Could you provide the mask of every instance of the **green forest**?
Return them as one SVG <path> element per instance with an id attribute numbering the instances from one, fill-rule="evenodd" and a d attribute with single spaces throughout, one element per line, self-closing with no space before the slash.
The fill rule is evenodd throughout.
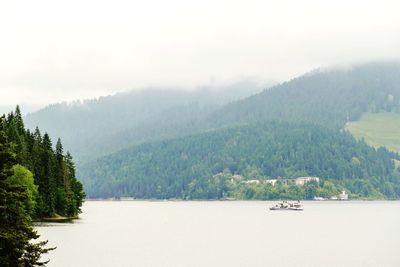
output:
<path id="1" fill-rule="evenodd" d="M 315 123 L 328 127 L 339 129 L 343 128 L 346 122 L 359 120 L 363 112 L 377 113 L 382 111 L 389 112 L 400 112 L 400 63 L 382 62 L 354 66 L 348 69 L 340 69 L 316 70 L 273 87 L 262 92 L 239 101 L 228 104 L 210 116 L 208 120 L 212 126 L 252 122 L 269 120 L 300 121 Z"/>
<path id="2" fill-rule="evenodd" d="M 37 129 L 33 132 L 25 129 L 20 110 L 17 105 L 16 111 L 0 117 L 0 229 L 0 266 L 40 266 L 46 264 L 40 259 L 41 255 L 55 248 L 45 248 L 46 240 L 35 243 L 31 242 L 39 237 L 32 227 L 31 222 L 35 220 L 40 220 L 57 216 L 75 217 L 79 214 L 85 196 L 82 185 L 75 177 L 75 167 L 70 154 L 64 152 L 59 138 L 54 149 L 49 134 L 43 134 Z"/>
<path id="3" fill-rule="evenodd" d="M 398 162 L 398 155 L 383 148 L 369 146 L 361 140 L 356 141 L 344 126 L 359 120 L 363 114 L 400 113 L 400 64 L 396 62 L 379 62 L 343 68 L 318 69 L 237 101 L 226 95 L 220 103 L 214 99 L 220 96 L 214 93 L 192 94 L 155 90 L 125 93 L 76 104 L 61 104 L 48 107 L 26 117 L 31 131 L 35 132 L 33 126 L 41 124 L 46 131 L 55 133 L 62 138 L 77 160 L 77 174 L 81 178 L 89 197 L 116 197 L 123 196 L 143 198 L 216 199 L 226 198 L 249 199 L 307 198 L 336 196 L 341 190 L 346 190 L 354 198 L 390 199 L 399 197 L 398 180 L 399 174 L 394 162 Z M 302 176 L 316 176 L 321 178 L 320 184 L 301 187 L 293 185 L 293 179 Z M 277 186 L 272 186 L 266 180 L 278 179 Z M 247 182 L 258 179 L 259 184 Z M 241 85 L 242 90 L 249 85 Z"/>
<path id="4" fill-rule="evenodd" d="M 26 116 L 27 124 L 32 131 L 37 125 L 54 136 L 60 136 L 66 146 L 73 154 L 79 169 L 81 164 L 138 144 L 185 136 L 224 127 L 272 120 L 315 123 L 329 128 L 342 129 L 347 121 L 357 121 L 364 112 L 400 112 L 400 63 L 383 62 L 358 65 L 348 69 L 337 69 L 317 70 L 261 91 L 255 84 L 243 83 L 225 88 L 218 88 L 219 93 L 212 91 L 199 91 L 192 93 L 162 90 L 147 90 L 140 92 L 129 92 L 78 103 L 52 105 Z M 240 94 L 231 93 L 239 90 Z"/>
<path id="5" fill-rule="evenodd" d="M 350 134 L 312 124 L 300 123 L 288 123 L 271 121 L 238 127 L 232 127 L 177 139 L 143 144 L 100 159 L 83 169 L 81 176 L 86 178 L 88 197 L 133 196 L 139 198 L 220 199 L 225 198 L 248 199 L 310 199 L 316 196 L 328 197 L 338 195 L 340 190 L 347 190 L 353 197 L 396 198 L 400 197 L 400 179 L 393 160 L 398 159 L 398 155 L 383 148 L 375 149 L 362 141 L 358 141 Z M 303 187 L 294 185 L 292 177 L 313 176 L 321 177 L 320 184 L 310 183 Z M 270 179 L 277 179 L 278 183 L 274 186 L 265 182 Z M 258 184 L 250 184 L 250 180 L 258 180 Z"/>

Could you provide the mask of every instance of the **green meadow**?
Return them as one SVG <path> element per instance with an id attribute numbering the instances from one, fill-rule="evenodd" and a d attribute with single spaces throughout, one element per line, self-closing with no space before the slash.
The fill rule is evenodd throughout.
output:
<path id="1" fill-rule="evenodd" d="M 364 113 L 360 120 L 352 122 L 347 123 L 345 127 L 346 130 L 350 131 L 352 135 L 359 139 L 364 138 L 367 143 L 375 147 L 384 146 L 390 150 L 396 152 L 400 152 L 400 114 L 398 113 L 382 112 L 384 113 Z"/>

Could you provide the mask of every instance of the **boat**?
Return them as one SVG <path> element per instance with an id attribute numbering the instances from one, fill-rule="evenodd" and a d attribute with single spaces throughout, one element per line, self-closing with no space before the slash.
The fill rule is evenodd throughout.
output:
<path id="1" fill-rule="evenodd" d="M 293 202 L 282 201 L 280 202 L 279 202 L 273 206 L 268 209 L 273 210 L 281 210 L 298 211 L 302 211 L 304 210 L 302 204 L 299 202 L 301 201 Z"/>

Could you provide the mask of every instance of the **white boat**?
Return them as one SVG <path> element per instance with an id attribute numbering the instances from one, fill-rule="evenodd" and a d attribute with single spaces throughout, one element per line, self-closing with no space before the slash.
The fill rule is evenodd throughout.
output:
<path id="1" fill-rule="evenodd" d="M 270 207 L 270 210 L 285 210 L 298 211 L 302 211 L 304 210 L 302 204 L 299 202 L 301 201 L 293 202 L 281 201 L 274 205 L 275 206 Z"/>

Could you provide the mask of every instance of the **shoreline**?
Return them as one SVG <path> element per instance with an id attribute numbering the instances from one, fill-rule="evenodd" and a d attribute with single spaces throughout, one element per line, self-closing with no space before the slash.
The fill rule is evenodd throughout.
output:
<path id="1" fill-rule="evenodd" d="M 260 199 L 247 199 L 249 200 L 243 199 L 193 199 L 189 200 L 181 199 L 125 199 L 103 198 L 95 198 L 91 199 L 85 199 L 84 202 L 261 202 L 259 201 L 268 202 L 272 202 L 285 200 L 290 201 L 295 201 L 297 200 L 281 199 L 262 200 Z M 318 203 L 322 202 L 322 203 L 326 202 L 335 203 L 358 202 L 393 202 L 400 201 L 400 199 L 362 199 L 340 200 L 330 200 L 299 200 L 302 202 L 313 202 Z"/>
<path id="2" fill-rule="evenodd" d="M 79 217 L 78 215 L 70 217 L 60 216 L 61 215 L 56 215 L 52 217 L 47 217 L 41 218 L 37 220 L 34 221 L 34 223 L 43 223 L 41 222 L 50 223 L 63 223 L 72 222 L 75 220 L 79 219 Z"/>

